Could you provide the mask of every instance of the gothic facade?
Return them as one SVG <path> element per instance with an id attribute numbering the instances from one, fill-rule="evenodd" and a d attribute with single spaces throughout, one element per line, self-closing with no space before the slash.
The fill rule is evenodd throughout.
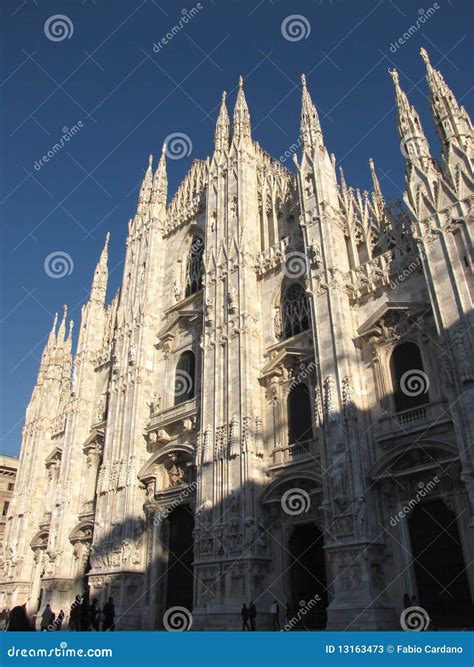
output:
<path id="1" fill-rule="evenodd" d="M 261 629 L 268 626 L 273 599 L 294 610 L 310 598 L 315 600 L 306 626 L 333 629 L 376 629 L 397 627 L 404 594 L 412 596 L 442 624 L 462 624 L 474 589 L 472 540 L 474 488 L 473 332 L 470 293 L 472 261 L 470 239 L 474 210 L 471 123 L 424 50 L 431 109 L 441 145 L 440 159 L 434 159 L 418 116 L 392 70 L 402 151 L 407 171 L 404 203 L 385 200 L 371 159 L 372 192 L 349 188 L 325 144 L 318 116 L 303 76 L 300 149 L 292 170 L 265 152 L 255 140 L 241 80 L 231 123 L 224 94 L 216 125 L 213 157 L 196 161 L 169 202 L 165 148 L 155 170 L 150 156 L 134 219 L 130 220 L 122 285 L 114 298 L 106 304 L 108 237 L 96 268 L 89 300 L 83 305 L 76 352 L 72 354 L 72 322 L 55 322 L 44 350 L 24 426 L 19 473 L 7 520 L 0 607 L 26 602 L 33 613 L 49 602 L 54 610 L 68 609 L 77 593 L 115 601 L 118 629 L 160 629 L 165 611 L 179 605 L 191 610 L 194 629 L 238 629 L 242 602 L 256 601 Z"/>

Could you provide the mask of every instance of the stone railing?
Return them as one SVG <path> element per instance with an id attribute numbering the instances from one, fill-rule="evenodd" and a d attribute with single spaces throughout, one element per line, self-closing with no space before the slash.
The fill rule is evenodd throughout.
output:
<path id="1" fill-rule="evenodd" d="M 375 426 L 375 430 L 379 439 L 387 439 L 416 429 L 420 427 L 425 428 L 431 423 L 444 423 L 451 420 L 451 416 L 447 408 L 447 403 L 443 401 L 438 401 L 406 410 L 387 415 L 381 418 Z"/>
<path id="2" fill-rule="evenodd" d="M 172 423 L 192 417 L 197 414 L 198 408 L 198 401 L 197 396 L 187 401 L 170 407 L 152 414 L 147 430 L 150 431 L 162 428 Z"/>
<path id="3" fill-rule="evenodd" d="M 410 273 L 417 271 L 421 271 L 421 263 L 416 253 L 412 250 L 401 251 L 398 247 L 394 248 L 344 274 L 345 282 L 352 299 L 356 300 L 365 294 L 373 292 L 380 286 L 388 286 L 392 279 L 394 283 L 403 282 Z"/>
<path id="4" fill-rule="evenodd" d="M 294 443 L 283 447 L 279 446 L 274 449 L 272 455 L 273 461 L 273 465 L 283 465 L 293 461 L 297 461 L 299 459 L 319 457 L 318 444 L 318 439 L 311 439 L 298 443 Z"/>

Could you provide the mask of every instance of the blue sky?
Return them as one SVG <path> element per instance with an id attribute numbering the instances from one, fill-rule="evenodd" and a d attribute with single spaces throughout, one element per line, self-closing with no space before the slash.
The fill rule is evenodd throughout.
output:
<path id="1" fill-rule="evenodd" d="M 134 215 L 138 187 L 150 152 L 158 157 L 164 137 L 175 132 L 185 133 L 193 142 L 190 156 L 168 161 L 170 192 L 174 192 L 195 157 L 202 158 L 211 153 L 215 120 L 222 90 L 226 88 L 231 112 L 239 75 L 243 74 L 255 140 L 278 158 L 297 140 L 300 108 L 299 76 L 305 71 L 313 98 L 318 107 L 327 145 L 345 171 L 348 184 L 370 190 L 368 159 L 374 157 L 385 195 L 398 199 L 403 189 L 403 162 L 397 134 L 392 81 L 386 71 L 393 66 L 399 68 L 402 85 L 419 111 L 434 154 L 439 152 L 428 108 L 424 65 L 418 54 L 422 45 L 468 111 L 472 106 L 472 2 L 451 0 L 428 1 L 272 0 L 254 1 L 202 0 L 193 17 L 159 50 L 152 48 L 196 5 L 196 1 L 64 0 L 59 2 L 4 0 L 1 7 L 1 197 L 2 202 L 0 452 L 18 454 L 24 413 L 36 377 L 38 362 L 55 312 L 66 302 L 77 325 L 106 232 L 110 230 L 110 295 L 121 282 L 128 218 Z M 72 259 L 70 274 L 52 279 L 45 270 L 45 259 L 53 252 L 67 253 Z M 55 14 L 67 17 L 66 38 L 55 41 L 47 37 L 46 21 Z M 282 22 L 294 14 L 304 30 L 293 42 L 282 35 Z M 80 129 L 47 164 L 38 162 L 75 124 Z M 425 21 L 402 46 L 390 48 L 425 12 Z"/>

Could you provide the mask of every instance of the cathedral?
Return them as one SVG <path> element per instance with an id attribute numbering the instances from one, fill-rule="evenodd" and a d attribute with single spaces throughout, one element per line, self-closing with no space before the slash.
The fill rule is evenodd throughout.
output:
<path id="1" fill-rule="evenodd" d="M 122 286 L 107 302 L 108 234 L 93 277 L 90 297 L 82 309 L 76 350 L 72 350 L 72 323 L 65 314 L 53 323 L 26 413 L 17 483 L 8 511 L 1 562 L 0 608 L 26 603 L 30 614 L 41 613 L 47 603 L 68 613 L 76 595 L 103 602 L 113 596 L 117 630 L 166 630 L 170 611 L 185 611 L 191 630 L 240 630 L 242 604 L 256 604 L 258 629 L 270 629 L 275 605 L 295 629 L 363 630 L 399 628 L 405 599 L 427 611 L 436 627 L 466 627 L 471 610 L 474 574 L 467 566 L 473 561 L 474 438 L 474 333 L 471 310 L 471 230 L 474 213 L 473 133 L 469 117 L 423 49 L 432 116 L 440 143 L 439 158 L 434 158 L 418 115 L 401 86 L 397 71 L 391 70 L 406 181 L 405 201 L 391 203 L 384 197 L 372 158 L 369 163 L 373 187 L 369 193 L 350 187 L 328 151 L 316 108 L 303 75 L 300 134 L 291 169 L 262 149 L 255 139 L 241 78 L 231 121 L 223 94 L 211 157 L 195 161 L 174 195 L 168 199 L 166 145 L 156 166 L 150 156 L 134 217 L 129 222 Z"/>

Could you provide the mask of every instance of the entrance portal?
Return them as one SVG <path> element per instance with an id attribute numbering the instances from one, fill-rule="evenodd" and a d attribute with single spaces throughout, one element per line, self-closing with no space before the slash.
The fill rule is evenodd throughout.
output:
<path id="1" fill-rule="evenodd" d="M 169 541 L 168 545 L 169 557 L 167 571 L 167 609 L 174 606 L 183 606 L 192 612 L 193 604 L 193 541 L 194 519 L 193 513 L 188 505 L 181 505 L 172 511 L 168 517 L 169 525 Z"/>
<path id="2" fill-rule="evenodd" d="M 417 505 L 409 519 L 409 527 L 420 606 L 426 610 L 436 627 L 465 627 L 472 624 L 472 607 L 466 570 L 455 514 L 450 510 L 441 499 Z"/>
<path id="3" fill-rule="evenodd" d="M 324 542 L 322 534 L 314 524 L 303 524 L 295 528 L 291 534 L 289 542 L 290 560 L 290 590 L 289 594 L 290 612 L 289 617 L 295 619 L 301 618 L 293 628 L 298 629 L 321 629 L 326 627 L 326 610 L 328 602 L 324 546 Z"/>

